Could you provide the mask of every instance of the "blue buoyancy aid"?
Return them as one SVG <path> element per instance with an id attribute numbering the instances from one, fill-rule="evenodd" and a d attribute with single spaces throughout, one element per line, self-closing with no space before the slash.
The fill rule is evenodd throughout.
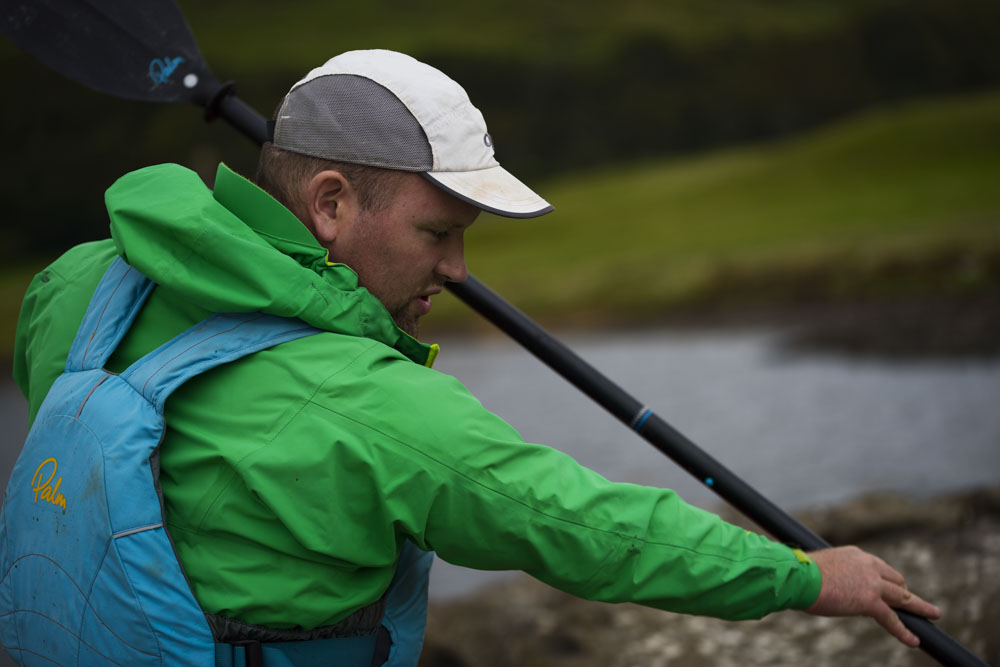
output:
<path id="1" fill-rule="evenodd" d="M 96 290 L 68 355 L 65 373 L 56 380 L 41 407 L 7 485 L 0 522 L 0 643 L 21 664 L 243 665 L 262 653 L 265 665 L 316 664 L 316 660 L 368 667 L 375 651 L 375 635 L 303 642 L 273 642 L 257 648 L 216 644 L 204 614 L 192 594 L 165 527 L 158 489 L 157 451 L 165 428 L 162 409 L 171 392 L 193 376 L 260 350 L 320 332 L 300 321 L 260 314 L 216 314 L 144 356 L 118 376 L 102 368 L 131 325 L 154 285 L 119 258 L 111 265 Z M 393 641 L 386 665 L 415 665 L 421 650 L 426 613 L 427 583 L 432 554 L 406 544 L 386 599 L 385 625 Z"/>

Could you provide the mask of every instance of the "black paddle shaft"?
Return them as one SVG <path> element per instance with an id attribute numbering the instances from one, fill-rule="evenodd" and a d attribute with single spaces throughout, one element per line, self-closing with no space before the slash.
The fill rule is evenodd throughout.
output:
<path id="1" fill-rule="evenodd" d="M 255 143 L 261 145 L 270 139 L 266 121 L 257 111 L 250 107 L 232 93 L 232 87 L 229 83 L 220 88 L 221 96 L 216 99 L 215 104 L 206 108 L 206 119 L 211 120 L 216 116 L 223 118 Z"/>
<path id="2" fill-rule="evenodd" d="M 269 139 L 265 119 L 235 96 L 232 83 L 221 84 L 210 71 L 183 16 L 172 0 L 35 0 L 31 2 L 0 0 L 0 31 L 29 54 L 61 74 L 92 89 L 125 98 L 163 102 L 187 102 L 204 108 L 207 120 L 222 117 L 259 145 Z M 448 283 L 449 289 L 459 298 L 709 486 L 738 509 L 782 541 L 810 550 L 830 546 L 736 476 L 471 275 L 464 284 Z M 909 629 L 921 639 L 921 648 L 946 666 L 973 667 L 986 664 L 926 619 L 897 611 Z"/>

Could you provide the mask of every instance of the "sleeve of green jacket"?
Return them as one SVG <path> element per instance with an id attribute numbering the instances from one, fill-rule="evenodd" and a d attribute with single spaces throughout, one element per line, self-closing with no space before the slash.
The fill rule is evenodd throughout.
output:
<path id="1" fill-rule="evenodd" d="M 524 442 L 514 429 L 487 410 L 454 378 L 384 354 L 382 346 L 375 346 L 325 381 L 312 398 L 282 430 L 279 440 L 295 443 L 329 432 L 331 441 L 303 465 L 295 465 L 295 505 L 282 509 L 282 497 L 290 483 L 289 471 L 275 470 L 267 455 L 245 461 L 241 471 L 249 487 L 270 501 L 286 526 L 311 549 L 328 553 L 343 550 L 343 526 L 363 526 L 351 539 L 358 553 L 392 553 L 403 534 L 451 563 L 477 569 L 520 569 L 555 587 L 584 598 L 611 602 L 630 601 L 668 610 L 733 619 L 757 618 L 779 609 L 808 607 L 819 594 L 820 576 L 816 566 L 787 547 L 727 523 L 712 514 L 689 505 L 670 490 L 610 482 L 557 450 Z M 330 521 L 323 495 L 332 487 L 351 498 L 334 531 L 315 530 Z"/>

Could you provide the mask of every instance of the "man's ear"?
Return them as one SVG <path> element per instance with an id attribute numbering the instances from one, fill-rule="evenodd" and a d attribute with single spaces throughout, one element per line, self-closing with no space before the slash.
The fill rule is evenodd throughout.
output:
<path id="1" fill-rule="evenodd" d="M 324 170 L 314 175 L 306 185 L 304 195 L 307 216 L 314 235 L 321 244 L 328 247 L 333 243 L 338 233 L 353 222 L 359 211 L 356 191 L 340 171 Z"/>

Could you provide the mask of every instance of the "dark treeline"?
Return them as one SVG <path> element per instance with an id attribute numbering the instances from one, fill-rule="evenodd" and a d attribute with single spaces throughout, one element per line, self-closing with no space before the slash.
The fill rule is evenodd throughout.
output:
<path id="1" fill-rule="evenodd" d="M 1000 4 L 994 0 L 915 0 L 908 2 L 855 3 L 857 9 L 825 31 L 767 35 L 756 29 L 712 41 L 683 44 L 655 31 L 621 33 L 599 58 L 523 59 L 513 45 L 508 55 L 472 55 L 449 50 L 444 46 L 413 54 L 443 69 L 464 84 L 489 121 L 503 163 L 531 179 L 601 164 L 692 152 L 723 145 L 772 139 L 819 125 L 858 110 L 910 98 L 982 89 L 1000 85 Z M 102 192 L 121 173 L 148 164 L 172 160 L 194 168 L 209 181 L 220 158 L 249 176 L 254 168 L 255 148 L 232 130 L 199 122 L 196 108 L 115 100 L 69 83 L 3 44 L 4 77 L 8 94 L 2 112 L 8 139 L 2 169 L 2 203 L 8 222 L 2 239 L 5 257 L 64 248 L 72 243 L 107 236 Z M 269 114 L 287 87 L 315 62 L 295 71 L 259 71 L 240 80 L 240 91 L 250 104 Z"/>
<path id="2" fill-rule="evenodd" d="M 916 0 L 872 7 L 827 33 L 796 36 L 737 35 L 699 50 L 684 49 L 655 33 L 629 35 L 604 62 L 592 64 L 488 62 L 441 53 L 428 59 L 467 83 L 471 97 L 487 110 L 494 136 L 505 137 L 497 147 L 499 157 L 537 175 L 622 160 L 668 154 L 688 153 L 721 145 L 771 139 L 813 127 L 858 110 L 911 97 L 955 93 L 1000 84 L 1000 2 Z"/>

